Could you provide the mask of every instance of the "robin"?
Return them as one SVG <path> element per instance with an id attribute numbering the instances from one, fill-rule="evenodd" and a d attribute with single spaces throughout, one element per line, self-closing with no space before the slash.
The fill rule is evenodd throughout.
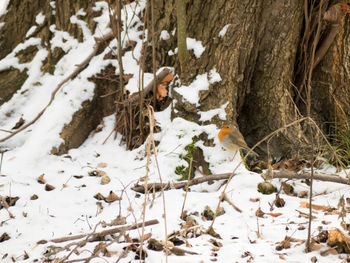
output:
<path id="1" fill-rule="evenodd" d="M 244 149 L 253 153 L 257 155 L 253 150 L 248 147 L 245 141 L 243 136 L 238 129 L 234 126 L 223 125 L 218 134 L 218 136 L 219 140 L 224 147 L 228 150 L 233 152 L 234 151 L 236 152 L 240 150 L 240 149 Z"/>

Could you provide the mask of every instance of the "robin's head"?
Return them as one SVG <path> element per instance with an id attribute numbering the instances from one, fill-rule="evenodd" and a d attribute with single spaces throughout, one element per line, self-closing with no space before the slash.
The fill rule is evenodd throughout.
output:
<path id="1" fill-rule="evenodd" d="M 233 128 L 227 125 L 223 125 L 218 134 L 218 137 L 221 143 L 223 141 L 226 135 L 234 132 Z"/>

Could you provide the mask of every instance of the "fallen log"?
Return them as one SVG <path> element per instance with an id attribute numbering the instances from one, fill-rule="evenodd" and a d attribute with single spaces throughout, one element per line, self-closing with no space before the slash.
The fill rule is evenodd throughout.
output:
<path id="1" fill-rule="evenodd" d="M 183 182 L 178 182 L 174 183 L 170 182 L 162 184 L 160 183 L 148 183 L 148 191 L 160 191 L 163 187 L 163 190 L 178 189 L 185 188 L 187 184 L 187 180 Z M 339 176 L 334 174 L 314 173 L 314 179 L 316 180 L 343 184 L 350 185 L 350 180 Z M 299 174 L 295 172 L 287 171 L 281 171 L 279 172 L 274 172 L 273 178 L 288 179 L 310 179 L 312 174 L 304 172 Z M 211 180 L 223 180 L 228 179 L 231 175 L 231 173 L 224 173 L 222 174 L 208 175 L 190 180 L 188 184 L 189 186 L 207 182 Z M 145 185 L 137 184 L 130 189 L 140 193 L 145 193 Z"/>

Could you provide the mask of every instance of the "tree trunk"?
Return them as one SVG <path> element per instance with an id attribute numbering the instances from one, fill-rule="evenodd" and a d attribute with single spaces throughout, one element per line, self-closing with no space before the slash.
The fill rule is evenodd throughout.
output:
<path id="1" fill-rule="evenodd" d="M 203 73 L 215 68 L 222 78 L 221 82 L 210 86 L 209 91 L 205 91 L 200 94 L 200 104 L 198 108 L 183 101 L 179 95 L 175 93 L 178 102 L 176 106 L 181 116 L 198 120 L 197 110 L 205 111 L 216 108 L 228 102 L 226 109 L 228 123 L 238 124 L 250 147 L 271 132 L 293 121 L 297 118 L 293 97 L 293 90 L 292 85 L 294 65 L 303 17 L 302 2 L 298 0 L 280 1 L 260 1 L 256 0 L 232 1 L 218 0 L 214 1 L 189 1 L 187 8 L 188 23 L 187 28 L 188 36 L 201 41 L 206 50 L 198 60 L 192 55 L 191 60 L 187 65 L 188 73 L 182 82 L 187 83 L 192 80 L 194 75 Z M 289 152 L 296 152 L 298 147 L 295 139 L 300 132 L 300 127 L 297 124 L 270 141 L 270 150 L 275 155 L 285 155 Z M 174 28 L 173 16 L 161 16 L 160 10 L 156 31 L 168 30 L 170 33 Z M 164 1 L 158 0 L 156 6 L 170 9 L 171 4 L 167 1 L 166 6 Z M 168 42 L 167 46 L 160 42 L 158 48 L 160 54 L 164 54 L 163 46 L 167 48 L 172 45 Z M 219 36 L 219 32 L 228 24 L 228 28 L 225 36 Z M 212 121 L 219 125 L 225 122 L 216 116 Z M 266 145 L 259 150 L 266 153 Z"/>

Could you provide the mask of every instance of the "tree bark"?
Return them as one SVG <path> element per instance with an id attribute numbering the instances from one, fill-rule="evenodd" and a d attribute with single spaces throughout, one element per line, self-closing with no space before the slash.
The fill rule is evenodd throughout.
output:
<path id="1" fill-rule="evenodd" d="M 252 0 L 234 1 L 215 0 L 211 1 L 189 1 L 187 8 L 188 22 L 187 28 L 188 36 L 201 41 L 206 50 L 198 60 L 192 55 L 187 65 L 188 73 L 183 82 L 190 82 L 196 74 L 201 74 L 215 68 L 222 78 L 221 82 L 211 85 L 208 91 L 200 92 L 200 104 L 198 108 L 187 103 L 176 92 L 174 95 L 178 102 L 175 106 L 179 111 L 178 115 L 198 121 L 198 110 L 205 111 L 216 108 L 228 102 L 226 109 L 227 121 L 220 120 L 217 116 L 210 121 L 220 125 L 225 122 L 238 124 L 249 146 L 253 145 L 269 133 L 293 121 L 298 117 L 293 100 L 293 89 L 292 85 L 294 64 L 299 41 L 303 15 L 302 2 L 297 0 L 279 1 L 264 1 Z M 296 139 L 301 132 L 301 126 L 294 126 L 270 141 L 270 151 L 276 156 L 285 155 L 296 152 L 299 148 Z M 174 24 L 172 15 L 162 16 L 160 12 L 156 31 L 160 32 L 164 30 L 173 31 Z M 157 0 L 157 7 L 171 9 L 171 3 Z M 164 54 L 164 48 L 175 45 L 168 42 L 167 46 L 159 44 L 158 48 L 159 54 Z M 228 26 L 227 32 L 223 37 L 218 35 L 224 26 Z M 260 148 L 260 153 L 266 153 L 266 144 Z"/>

